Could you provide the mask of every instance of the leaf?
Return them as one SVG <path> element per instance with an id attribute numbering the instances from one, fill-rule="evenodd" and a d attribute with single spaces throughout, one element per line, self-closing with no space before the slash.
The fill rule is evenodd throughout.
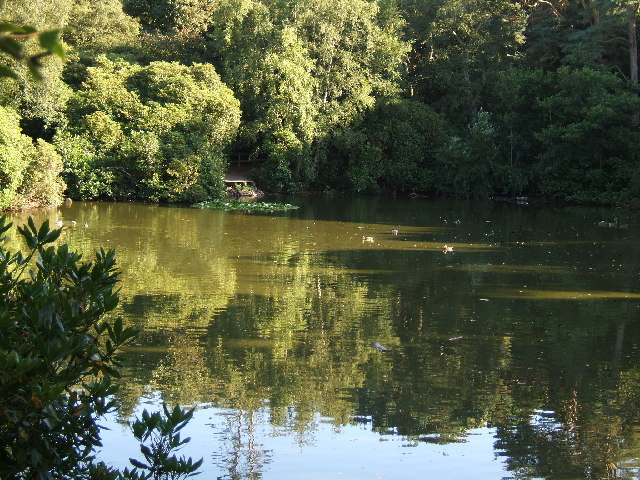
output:
<path id="1" fill-rule="evenodd" d="M 138 468 L 145 469 L 147 470 L 151 468 L 147 465 L 135 459 L 131 458 L 129 458 L 131 464 Z"/>
<path id="2" fill-rule="evenodd" d="M 19 77 L 17 75 L 14 71 L 9 68 L 5 66 L 0 65 L 0 77 L 8 77 L 16 79 Z"/>
<path id="3" fill-rule="evenodd" d="M 48 219 L 43 222 L 38 231 L 37 234 L 38 239 L 41 241 L 44 239 L 49 232 L 49 221 Z M 31 216 L 30 219 L 31 221 Z"/>
<path id="4" fill-rule="evenodd" d="M 28 218 L 28 225 L 31 232 L 35 235 L 37 235 L 38 230 L 35 225 L 33 218 L 30 215 Z M 46 224 L 46 221 L 45 222 Z"/>
<path id="5" fill-rule="evenodd" d="M 18 230 L 25 240 L 27 244 L 28 247 L 33 250 L 37 247 L 37 238 L 31 234 L 31 233 L 27 228 L 23 227 L 18 227 Z M 22 261 L 19 262 L 22 263 Z"/>
<path id="6" fill-rule="evenodd" d="M 153 454 L 150 448 L 145 445 L 140 445 L 140 450 L 143 455 L 145 455 L 145 457 L 150 458 L 154 455 Z"/>
<path id="7" fill-rule="evenodd" d="M 15 40 L 7 36 L 0 36 L 0 50 L 8 54 L 17 59 L 22 58 L 22 45 Z"/>
<path id="8" fill-rule="evenodd" d="M 56 55 L 62 59 L 65 59 L 65 53 L 62 45 L 59 40 L 60 30 L 53 30 L 49 31 L 42 32 L 39 36 L 40 45 L 48 51 Z"/>
<path id="9" fill-rule="evenodd" d="M 60 229 L 55 229 L 52 231 L 48 232 L 48 234 L 43 238 L 42 242 L 46 244 L 47 243 L 51 243 L 58 239 L 60 236 L 62 232 L 62 228 L 58 228 Z"/>
<path id="10" fill-rule="evenodd" d="M 11 32 L 9 33 L 14 33 L 14 32 L 19 30 L 20 27 L 15 24 L 7 22 L 1 22 L 0 25 L 0 33 Z"/>
<path id="11" fill-rule="evenodd" d="M 33 57 L 28 59 L 26 63 L 29 70 L 32 76 L 39 81 L 42 81 L 44 77 L 40 71 L 41 65 L 38 60 L 39 59 Z"/>

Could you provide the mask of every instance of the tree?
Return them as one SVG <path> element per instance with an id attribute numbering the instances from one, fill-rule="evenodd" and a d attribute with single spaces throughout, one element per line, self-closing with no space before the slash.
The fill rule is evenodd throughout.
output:
<path id="1" fill-rule="evenodd" d="M 32 140 L 21 132 L 19 115 L 12 109 L 0 106 L 0 179 L 0 210 L 56 206 L 61 203 L 65 185 L 60 178 L 62 163 L 60 158 L 51 145 L 41 139 L 34 145 Z"/>
<path id="2" fill-rule="evenodd" d="M 535 167 L 541 192 L 544 196 L 582 202 L 592 201 L 620 204 L 631 200 L 629 190 L 630 178 L 639 166 L 636 150 L 637 133 L 629 122 L 632 112 L 638 109 L 637 97 L 634 97 L 626 82 L 613 74 L 585 68 L 578 70 L 563 67 L 554 74 L 546 74 L 544 95 L 536 102 L 545 120 L 544 127 L 533 134 L 541 146 Z"/>
<path id="3" fill-rule="evenodd" d="M 0 51 L 17 61 L 25 64 L 34 77 L 42 80 L 42 59 L 48 55 L 55 54 L 61 58 L 65 56 L 63 48 L 59 39 L 60 29 L 40 31 L 35 27 L 23 24 L 19 21 L 6 21 L 0 25 Z M 37 39 L 41 50 L 31 54 L 25 46 L 24 40 Z M 6 65 L 0 65 L 0 76 L 17 78 L 16 70 Z M 0 4 L 3 16 L 15 14 L 15 11 L 5 9 L 4 0 Z"/>
<path id="4" fill-rule="evenodd" d="M 54 126 L 65 121 L 60 113 L 68 95 L 68 90 L 60 78 L 65 54 L 60 37 L 61 31 L 65 24 L 71 5 L 70 0 L 58 0 L 50 2 L 42 0 L 31 0 L 27 2 L 11 2 L 0 6 L 0 11 L 4 20 L 0 34 L 0 46 L 7 54 L 2 61 L 3 75 L 13 78 L 0 82 L 0 104 L 10 106 L 20 114 L 22 127 L 28 136 L 50 140 Z"/>
<path id="5" fill-rule="evenodd" d="M 123 12 L 122 2 L 118 0 L 108 0 L 97 2 L 93 2 L 89 0 L 75 0 L 74 7 L 70 13 L 64 36 L 64 41 L 79 51 L 89 50 L 104 53 L 117 47 L 132 47 L 138 39 L 140 27 L 137 21 Z"/>
<path id="6" fill-rule="evenodd" d="M 21 471 L 34 478 L 82 476 L 83 465 L 91 459 L 91 449 L 99 443 L 99 428 L 95 419 L 113 408 L 111 376 L 118 374 L 113 368 L 116 350 L 133 337 L 134 331 L 123 327 L 120 320 L 111 325 L 100 318 L 117 305 L 115 257 L 113 252 L 98 251 L 94 262 L 80 263 L 80 256 L 63 246 L 57 249 L 50 246 L 60 235 L 61 229 L 50 231 L 46 222 L 38 230 L 31 219 L 28 225 L 18 229 L 30 249 L 27 255 L 2 249 L 0 265 L 0 293 L 2 300 L 0 323 L 3 333 L 0 346 L 1 415 L 0 442 L 4 478 L 21 478 Z M 0 233 L 5 234 L 11 226 L 3 216 L 0 220 Z M 34 271 L 29 264 L 37 257 Z"/>
<path id="7" fill-rule="evenodd" d="M 235 135 L 240 115 L 237 101 L 210 64 L 196 64 L 189 67 L 175 63 L 155 62 L 145 67 L 122 60 L 111 60 L 101 55 L 93 67 L 88 68 L 86 80 L 69 105 L 70 129 L 56 136 L 56 143 L 65 161 L 65 173 L 70 190 L 79 198 L 92 198 L 110 196 L 121 199 L 130 198 L 158 200 L 200 201 L 221 194 L 225 149 Z"/>
<path id="8" fill-rule="evenodd" d="M 488 109 L 487 98 L 498 72 L 512 66 L 518 57 L 518 52 L 525 40 L 523 33 L 527 18 L 519 2 L 500 0 L 407 0 L 401 3 L 408 24 L 407 31 L 410 38 L 414 39 L 409 68 L 409 79 L 412 94 L 420 97 L 439 112 L 445 114 L 450 123 L 462 128 L 476 121 L 476 116 L 481 108 Z"/>
<path id="9" fill-rule="evenodd" d="M 240 148 L 252 158 L 268 161 L 260 171 L 264 174 L 277 173 L 268 181 L 277 189 L 310 187 L 316 180 L 326 158 L 326 139 L 332 130 L 360 121 L 365 111 L 374 107 L 377 98 L 397 95 L 401 63 L 406 52 L 406 44 L 399 39 L 399 19 L 388 9 L 383 16 L 377 2 L 337 0 L 330 2 L 293 3 L 281 1 L 226 0 L 216 12 L 211 35 L 221 61 L 224 81 L 238 94 L 244 114 Z"/>

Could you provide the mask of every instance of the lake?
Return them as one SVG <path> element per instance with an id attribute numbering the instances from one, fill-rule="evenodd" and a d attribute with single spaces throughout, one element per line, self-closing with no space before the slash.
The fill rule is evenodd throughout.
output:
<path id="1" fill-rule="evenodd" d="M 300 209 L 284 213 L 246 214 L 173 206 L 78 202 L 35 218 L 64 221 L 63 239 L 89 258 L 98 247 L 116 248 L 122 275 L 121 303 L 114 315 L 141 329 L 141 336 L 125 350 L 119 396 L 123 415 L 106 418 L 100 459 L 123 468 L 138 451 L 125 423 L 133 415 L 161 408 L 162 402 L 197 408 L 186 433 L 193 439 L 180 453 L 204 460 L 201 478 L 224 479 L 496 479 L 565 479 L 638 478 L 640 474 L 640 214 L 606 208 L 394 198 L 311 197 L 286 198 Z M 370 346 L 373 341 L 387 348 L 387 353 Z"/>

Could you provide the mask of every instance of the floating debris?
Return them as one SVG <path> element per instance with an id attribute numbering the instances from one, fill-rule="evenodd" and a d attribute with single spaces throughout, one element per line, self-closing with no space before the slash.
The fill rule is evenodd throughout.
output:
<path id="1" fill-rule="evenodd" d="M 373 342 L 369 345 L 374 348 L 375 348 L 381 352 L 389 352 L 390 350 L 380 344 L 381 343 L 375 342 Z"/>

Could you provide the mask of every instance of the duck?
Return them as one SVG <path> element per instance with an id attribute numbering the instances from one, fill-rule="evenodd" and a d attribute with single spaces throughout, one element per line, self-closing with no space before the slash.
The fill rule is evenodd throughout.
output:
<path id="1" fill-rule="evenodd" d="M 603 220 L 598 223 L 599 228 L 600 227 L 608 227 L 609 225 L 609 223 Z"/>
<path id="2" fill-rule="evenodd" d="M 371 243 L 374 242 L 374 237 L 368 236 L 362 236 L 362 240 L 363 242 L 367 242 Z"/>
<path id="3" fill-rule="evenodd" d="M 88 228 L 89 226 L 87 222 L 84 222 L 83 226 L 84 228 Z"/>
<path id="4" fill-rule="evenodd" d="M 443 248 L 445 250 L 443 250 L 445 254 L 451 252 L 453 252 L 453 246 L 449 246 L 445 244 Z"/>
<path id="5" fill-rule="evenodd" d="M 395 228 L 391 230 L 391 234 L 395 236 L 397 236 L 399 232 L 398 233 L 398 229 L 395 229 Z"/>

